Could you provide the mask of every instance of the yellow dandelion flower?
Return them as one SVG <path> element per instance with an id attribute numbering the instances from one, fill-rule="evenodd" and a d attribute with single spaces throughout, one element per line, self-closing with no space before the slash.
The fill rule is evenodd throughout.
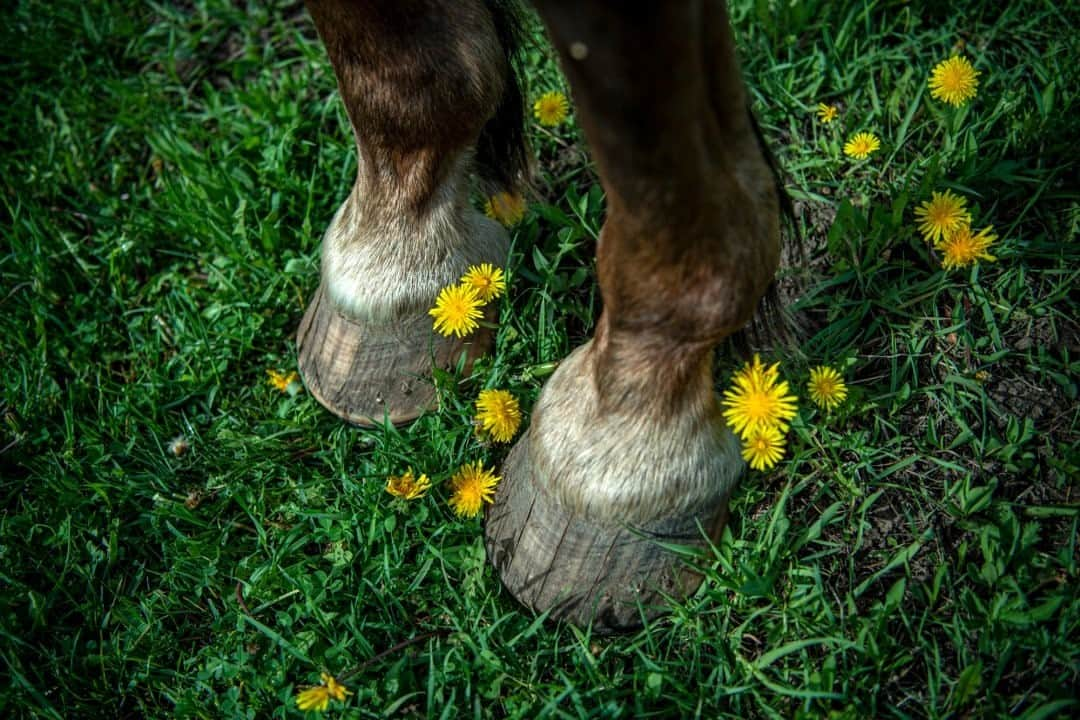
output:
<path id="1" fill-rule="evenodd" d="M 268 379 L 269 384 L 282 393 L 288 392 L 290 386 L 299 379 L 298 373 L 294 371 L 287 373 L 281 373 L 273 369 L 267 369 Z"/>
<path id="2" fill-rule="evenodd" d="M 743 369 L 747 374 L 757 382 L 767 385 L 775 385 L 779 380 L 779 373 L 778 369 L 779 363 L 775 363 L 771 366 L 767 367 L 763 364 L 759 356 L 756 353 L 752 362 L 747 364 Z"/>
<path id="3" fill-rule="evenodd" d="M 958 230 L 947 235 L 935 246 L 943 253 L 942 266 L 947 270 L 961 268 L 975 263 L 979 260 L 995 261 L 996 257 L 987 252 L 988 247 L 998 238 L 992 232 L 992 226 L 987 227 L 977 233 L 973 233 L 969 223 L 966 223 Z"/>
<path id="4" fill-rule="evenodd" d="M 533 106 L 533 112 L 536 119 L 544 126 L 556 126 L 565 120 L 568 114 L 569 105 L 566 97 L 562 92 L 553 91 L 542 94 Z"/>
<path id="5" fill-rule="evenodd" d="M 764 471 L 770 469 L 776 465 L 783 456 L 784 452 L 784 438 L 779 428 L 772 426 L 756 428 L 744 441 L 742 452 L 742 456 L 750 465 L 752 469 Z"/>
<path id="6" fill-rule="evenodd" d="M 766 368 L 756 354 L 753 361 L 745 365 L 733 378 L 733 386 L 724 392 L 724 416 L 729 426 L 745 440 L 749 439 L 753 432 L 760 428 L 774 427 L 781 431 L 786 431 L 787 423 L 795 416 L 797 397 L 790 394 L 788 382 L 779 380 L 778 363 Z"/>
<path id="7" fill-rule="evenodd" d="M 977 76 L 981 73 L 975 70 L 969 60 L 962 56 L 955 56 L 938 63 L 933 69 L 928 83 L 933 97 L 956 107 L 962 106 L 970 99 L 975 97 L 978 84 Z"/>
<path id="8" fill-rule="evenodd" d="M 322 684 L 302 691 L 296 695 L 295 701 L 298 708 L 303 711 L 312 710 L 316 712 L 324 712 L 328 708 L 331 697 L 343 702 L 347 696 L 354 694 L 327 673 L 321 673 Z"/>
<path id="9" fill-rule="evenodd" d="M 941 240 L 944 236 L 957 230 L 966 223 L 970 223 L 970 216 L 965 207 L 966 199 L 946 189 L 943 193 L 933 192 L 931 200 L 923 203 L 915 209 L 915 216 L 918 223 L 918 228 L 926 241 L 935 243 Z"/>
<path id="10" fill-rule="evenodd" d="M 421 474 L 419 478 L 415 477 L 413 469 L 409 468 L 403 475 L 388 477 L 385 491 L 394 496 L 408 501 L 422 497 L 430 487 L 430 482 L 426 474 Z"/>
<path id="11" fill-rule="evenodd" d="M 816 109 L 816 112 L 819 119 L 823 124 L 828 124 L 837 119 L 839 111 L 838 107 L 834 105 L 828 105 L 824 103 L 819 103 Z"/>
<path id="12" fill-rule="evenodd" d="M 298 708 L 303 711 L 313 710 L 316 712 L 323 712 L 328 708 L 330 697 L 328 688 L 321 685 L 304 690 L 297 694 L 295 701 Z"/>
<path id="13" fill-rule="evenodd" d="M 496 442 L 505 443 L 510 441 L 517 431 L 522 419 L 518 401 L 510 392 L 503 390 L 489 390 L 481 391 L 476 402 L 477 414 L 474 418 L 484 432 Z"/>
<path id="14" fill-rule="evenodd" d="M 484 263 L 478 266 L 470 266 L 462 278 L 461 283 L 474 289 L 482 302 L 486 303 L 493 299 L 500 297 L 506 289 L 505 277 L 502 269 L 494 267 L 489 263 Z"/>
<path id="15" fill-rule="evenodd" d="M 483 315 L 479 309 L 482 303 L 476 290 L 469 286 L 460 284 L 443 288 L 440 292 L 434 307 L 429 310 L 429 314 L 434 318 L 434 329 L 444 336 L 454 335 L 464 337 L 479 327 L 477 321 Z"/>
<path id="16" fill-rule="evenodd" d="M 463 465 L 450 480 L 450 485 L 452 492 L 449 503 L 454 511 L 459 517 L 472 518 L 479 514 L 485 502 L 489 504 L 493 502 L 494 490 L 501 478 L 484 468 L 480 461 L 475 463 Z"/>
<path id="17" fill-rule="evenodd" d="M 854 134 L 844 145 L 843 152 L 850 157 L 857 159 L 864 159 L 880 148 L 880 142 L 875 134 L 866 132 Z"/>
<path id="18" fill-rule="evenodd" d="M 503 191 L 490 196 L 486 202 L 484 209 L 487 216 L 507 227 L 511 227 L 521 221 L 524 216 L 526 208 L 525 198 L 520 194 Z"/>
<path id="19" fill-rule="evenodd" d="M 808 385 L 808 393 L 811 399 L 819 406 L 827 410 L 831 410 L 840 405 L 847 396 L 847 387 L 841 375 L 834 368 L 827 366 L 819 366 L 811 370 Z"/>
<path id="20" fill-rule="evenodd" d="M 354 694 L 343 685 L 337 682 L 335 678 L 325 673 L 322 673 L 322 680 L 326 685 L 330 695 L 339 701 L 344 701 L 348 695 Z"/>

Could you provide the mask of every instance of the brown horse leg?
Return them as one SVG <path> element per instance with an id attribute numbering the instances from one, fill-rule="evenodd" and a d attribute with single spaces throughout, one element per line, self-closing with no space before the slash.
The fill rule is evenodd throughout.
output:
<path id="1" fill-rule="evenodd" d="M 530 429 L 513 448 L 486 525 L 488 553 L 509 590 L 530 607 L 607 631 L 631 627 L 658 612 L 663 595 L 691 593 L 700 580 L 658 542 L 703 545 L 702 532 L 715 538 L 724 526 L 728 494 L 743 469 L 737 441 L 723 423 L 713 389 L 711 362 L 714 345 L 746 323 L 774 273 L 779 253 L 779 214 L 774 179 L 753 132 L 723 3 L 695 1 L 632 3 L 537 0 L 560 55 L 607 197 L 607 216 L 597 249 L 599 282 L 605 306 L 593 340 L 570 354 L 547 383 L 533 413 Z"/>
<path id="2" fill-rule="evenodd" d="M 490 337 L 481 330 L 466 341 L 434 336 L 428 311 L 442 287 L 457 282 L 469 265 L 484 262 L 505 265 L 509 238 L 500 226 L 469 208 L 467 175 L 477 139 L 512 81 L 491 13 L 481 0 L 445 2 L 429 0 L 308 0 L 308 7 L 327 49 L 354 133 L 359 159 L 354 187 L 332 220 L 323 240 L 321 282 L 298 331 L 299 368 L 311 393 L 332 412 L 354 423 L 405 422 L 434 405 L 434 389 L 430 381 L 432 365 L 453 366 L 464 350 L 471 359 L 490 346 Z"/>

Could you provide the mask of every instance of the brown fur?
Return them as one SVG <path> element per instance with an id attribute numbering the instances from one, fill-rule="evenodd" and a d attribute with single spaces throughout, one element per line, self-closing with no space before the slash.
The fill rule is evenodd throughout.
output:
<path id="1" fill-rule="evenodd" d="M 358 147 L 358 171 L 354 188 L 333 220 L 323 242 L 323 280 L 328 299 L 350 318 L 369 323 L 411 322 L 415 316 L 425 316 L 439 289 L 456 281 L 470 263 L 504 262 L 506 241 L 490 242 L 478 237 L 478 228 L 488 223 L 468 206 L 468 179 L 473 149 L 486 126 L 505 104 L 506 89 L 515 87 L 500 36 L 507 34 L 505 13 L 495 16 L 483 1 L 441 2 L 433 0 L 309 0 L 308 7 L 327 48 Z M 512 136 L 502 132 L 503 144 L 512 143 Z"/>
<path id="2" fill-rule="evenodd" d="M 359 151 L 355 185 L 323 235 L 321 285 L 298 334 L 299 366 L 310 391 L 333 412 L 354 422 L 406 421 L 433 407 L 433 391 L 430 381 L 431 364 L 456 365 L 463 343 L 431 336 L 429 311 L 440 289 L 456 282 L 471 264 L 505 264 L 509 240 L 504 228 L 469 207 L 468 180 L 474 148 L 487 122 L 497 114 L 512 83 L 495 16 L 482 1 L 442 2 L 430 0 L 310 0 L 308 6 L 330 57 Z M 469 357 L 479 355 L 490 346 L 491 337 L 479 332 L 470 338 Z M 513 142 L 512 135 L 502 134 L 504 144 Z"/>
<path id="3" fill-rule="evenodd" d="M 596 381 L 601 390 L 601 402 L 613 407 L 625 401 L 646 408 L 665 407 L 674 412 L 689 378 L 708 362 L 712 347 L 747 323 L 773 277 L 779 258 L 779 203 L 774 175 L 758 142 L 746 102 L 724 6 L 720 2 L 583 3 L 543 0 L 537 3 L 553 37 L 574 91 L 578 114 L 599 169 L 608 200 L 608 213 L 597 252 L 599 281 L 605 304 L 594 344 Z M 589 49 L 584 59 L 575 59 L 569 49 L 577 43 Z"/>
<path id="4" fill-rule="evenodd" d="M 361 157 L 360 172 L 373 175 L 371 186 L 406 195 L 414 212 L 423 213 L 433 191 L 450 171 L 455 158 L 475 145 L 483 128 L 499 106 L 508 81 L 509 67 L 498 38 L 494 18 L 485 5 L 479 1 L 441 2 L 434 0 L 374 0 L 366 3 L 346 0 L 308 0 L 308 7 L 328 51 L 357 140 Z"/>

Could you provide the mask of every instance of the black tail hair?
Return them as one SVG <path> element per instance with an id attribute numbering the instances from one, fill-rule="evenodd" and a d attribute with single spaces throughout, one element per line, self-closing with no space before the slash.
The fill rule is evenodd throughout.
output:
<path id="1" fill-rule="evenodd" d="M 492 193 L 499 190 L 511 191 L 527 183 L 531 172 L 531 155 L 525 137 L 525 114 L 524 101 L 518 76 L 518 52 L 523 43 L 526 12 L 518 0 L 484 0 L 493 19 L 496 32 L 507 62 L 508 70 L 504 91 L 496 111 L 481 130 L 476 149 L 476 169 L 485 192 Z"/>

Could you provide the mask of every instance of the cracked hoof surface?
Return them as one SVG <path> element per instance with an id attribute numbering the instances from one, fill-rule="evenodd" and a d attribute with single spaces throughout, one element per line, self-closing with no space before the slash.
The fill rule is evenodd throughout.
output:
<path id="1" fill-rule="evenodd" d="M 359 322 L 348 317 L 335 307 L 320 285 L 303 318 L 297 336 L 299 370 L 308 390 L 323 406 L 342 419 L 361 426 L 382 425 L 386 420 L 394 424 L 405 423 L 438 406 L 432 377 L 432 367 L 447 369 L 455 367 L 462 353 L 466 354 L 466 366 L 491 347 L 491 331 L 482 328 L 463 340 L 439 336 L 432 331 L 431 318 L 425 314 L 406 322 L 380 324 Z"/>
<path id="2" fill-rule="evenodd" d="M 486 515 L 486 542 L 488 555 L 506 588 L 523 604 L 538 612 L 549 612 L 552 619 L 564 619 L 582 626 L 591 624 L 595 632 L 607 634 L 630 631 L 667 612 L 667 597 L 682 598 L 694 593 L 702 579 L 685 564 L 683 557 L 662 545 L 676 544 L 687 548 L 705 548 L 704 534 L 716 539 L 726 522 L 727 497 L 696 513 L 620 525 L 598 524 L 561 505 L 543 486 L 529 460 L 525 442 L 520 442 L 508 457 L 494 503 Z"/>
<path id="3" fill-rule="evenodd" d="M 488 555 L 509 592 L 529 608 L 607 633 L 631 630 L 667 611 L 667 597 L 682 598 L 696 591 L 702 578 L 690 569 L 680 548 L 703 549 L 723 531 L 730 491 L 744 470 L 737 440 L 722 422 L 706 364 L 697 389 L 675 414 L 600 411 L 592 371 L 593 361 L 588 344 L 571 354 L 547 383 L 533 411 L 532 425 L 508 455 L 492 506 L 487 511 L 485 532 Z"/>

